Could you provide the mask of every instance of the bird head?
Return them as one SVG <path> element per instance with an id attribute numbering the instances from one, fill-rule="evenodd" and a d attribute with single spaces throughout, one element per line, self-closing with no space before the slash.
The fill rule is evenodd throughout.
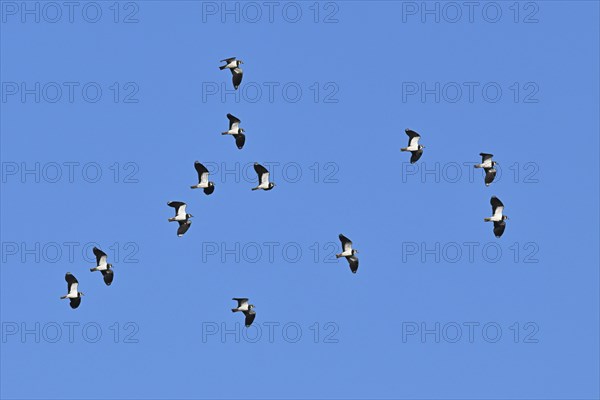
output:
<path id="1" fill-rule="evenodd" d="M 423 145 L 419 145 L 419 149 L 423 149 L 426 147 Z"/>
<path id="2" fill-rule="evenodd" d="M 214 182 L 210 181 L 208 183 L 209 187 L 213 187 L 214 186 Z"/>
<path id="3" fill-rule="evenodd" d="M 352 252 L 352 254 L 357 254 L 359 251 L 357 249 L 353 249 Z"/>
<path id="4" fill-rule="evenodd" d="M 506 215 L 503 215 L 503 220 L 507 220 L 510 218 Z"/>
<path id="5" fill-rule="evenodd" d="M 84 296 L 84 293 L 82 292 L 78 292 L 79 296 Z"/>
<path id="6" fill-rule="evenodd" d="M 255 308 L 255 306 L 251 304 L 248 306 L 250 310 Z"/>
<path id="7" fill-rule="evenodd" d="M 188 218 L 192 218 L 193 216 L 193 215 L 188 213 L 187 215 L 186 213 L 186 217 Z"/>
<path id="8" fill-rule="evenodd" d="M 238 66 L 244 63 L 242 60 L 237 60 L 237 64 Z"/>
<path id="9" fill-rule="evenodd" d="M 239 128 L 238 131 L 238 133 L 244 133 L 245 131 L 245 129 L 243 128 Z"/>
<path id="10" fill-rule="evenodd" d="M 110 263 L 107 264 L 107 269 L 110 269 L 114 266 Z"/>
<path id="11" fill-rule="evenodd" d="M 276 184 L 272 182 L 270 182 L 269 185 L 270 188 L 272 188 L 276 186 Z"/>

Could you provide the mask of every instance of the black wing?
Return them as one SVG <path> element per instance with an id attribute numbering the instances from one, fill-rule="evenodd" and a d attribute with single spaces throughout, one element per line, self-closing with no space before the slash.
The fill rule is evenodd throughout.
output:
<path id="1" fill-rule="evenodd" d="M 492 215 L 494 215 L 497 207 L 504 207 L 503 203 L 495 196 L 493 196 L 490 201 L 492 208 Z"/>
<path id="2" fill-rule="evenodd" d="M 339 238 L 341 242 L 343 250 L 346 246 L 348 243 L 351 247 L 352 245 L 352 241 L 346 237 L 342 234 L 339 234 Z"/>
<path id="3" fill-rule="evenodd" d="M 182 236 L 187 232 L 191 224 L 191 220 L 187 219 L 189 220 L 183 221 L 177 221 L 179 222 L 179 226 L 177 232 L 177 236 L 181 237 Z"/>
<path id="4" fill-rule="evenodd" d="M 78 284 L 78 282 L 76 278 L 70 273 L 66 273 L 65 278 L 66 281 L 68 285 L 67 287 L 67 291 L 70 292 L 70 288 L 72 284 Z"/>
<path id="5" fill-rule="evenodd" d="M 214 185 L 203 189 L 204 193 L 207 195 L 209 195 L 213 193 L 215 188 Z"/>
<path id="6" fill-rule="evenodd" d="M 236 145 L 239 148 L 237 149 L 242 149 L 245 143 L 245 135 L 242 133 L 237 133 L 239 134 L 234 134 Z"/>
<path id="7" fill-rule="evenodd" d="M 81 302 L 81 297 L 76 297 L 78 298 L 71 298 L 70 301 L 70 306 L 73 310 L 74 309 L 78 308 Z"/>
<path id="8" fill-rule="evenodd" d="M 230 123 L 229 124 L 229 128 L 231 131 L 233 123 L 241 123 L 241 120 L 240 120 L 236 117 L 229 113 L 227 114 L 227 118 L 228 118 Z"/>
<path id="9" fill-rule="evenodd" d="M 505 221 L 495 221 L 494 223 L 494 227 L 493 231 L 495 236 L 498 238 L 499 238 L 503 235 L 506 225 Z"/>
<path id="10" fill-rule="evenodd" d="M 258 176 L 258 180 L 259 184 L 261 183 L 261 179 L 262 175 L 268 173 L 268 170 L 263 166 L 258 163 L 254 163 L 254 168 Z"/>
<path id="11" fill-rule="evenodd" d="M 169 206 L 175 208 L 175 215 L 177 215 L 180 207 L 186 204 L 186 203 L 178 201 L 170 201 L 166 204 Z"/>
<path id="12" fill-rule="evenodd" d="M 358 269 L 359 263 L 359 261 L 357 257 L 353 255 L 348 257 L 347 258 L 350 268 L 352 272 L 352 273 L 356 273 Z"/>
<path id="13" fill-rule="evenodd" d="M 96 256 L 97 264 L 98 265 L 100 265 L 101 258 L 103 257 L 107 257 L 106 253 L 96 247 L 94 247 L 93 250 L 94 255 Z"/>
<path id="14" fill-rule="evenodd" d="M 412 151 L 411 154 L 410 163 L 413 164 L 417 162 L 421 157 L 423 153 L 423 151 L 422 149 L 418 149 L 420 150 Z"/>
<path id="15" fill-rule="evenodd" d="M 208 169 L 202 164 L 199 161 L 195 161 L 194 166 L 197 172 L 198 176 L 198 181 L 200 182 L 204 173 L 208 173 Z"/>
<path id="16" fill-rule="evenodd" d="M 110 286 L 113 280 L 114 276 L 112 269 L 108 269 L 106 270 L 102 270 L 101 272 L 103 276 L 103 279 L 106 285 L 109 286 Z"/>
<path id="17" fill-rule="evenodd" d="M 239 308 L 242 304 L 243 302 L 247 302 L 248 300 L 248 298 L 232 298 L 232 300 L 237 301 L 238 305 L 237 307 Z"/>
<path id="18" fill-rule="evenodd" d="M 410 141 L 414 138 L 420 138 L 420 135 L 416 132 L 410 129 L 406 129 L 405 132 L 409 137 L 409 143 L 410 145 Z"/>
<path id="19" fill-rule="evenodd" d="M 240 68 L 236 68 L 231 70 L 232 74 L 232 84 L 233 82 L 234 89 L 238 89 L 242 81 L 243 76 L 243 72 Z"/>
<path id="20" fill-rule="evenodd" d="M 228 58 L 221 60 L 220 61 L 220 62 L 224 62 L 229 63 L 237 58 L 235 57 L 230 57 L 232 58 Z"/>
<path id="21" fill-rule="evenodd" d="M 488 186 L 492 183 L 495 178 L 497 170 L 493 168 L 486 168 L 485 171 L 485 176 L 484 181 L 486 185 L 487 186 Z"/>
<path id="22" fill-rule="evenodd" d="M 256 316 L 256 313 L 253 311 L 244 311 L 245 317 L 245 326 L 247 327 L 251 326 Z"/>

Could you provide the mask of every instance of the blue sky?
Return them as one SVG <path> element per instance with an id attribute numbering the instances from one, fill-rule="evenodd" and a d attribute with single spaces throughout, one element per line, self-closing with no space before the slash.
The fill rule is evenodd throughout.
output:
<path id="1" fill-rule="evenodd" d="M 598 182 L 599 36 L 597 2 L 476 2 L 471 10 L 461 3 L 383 2 L 280 2 L 270 11 L 263 3 L 161 1 L 77 3 L 72 7 L 26 2 L 1 2 L 1 156 L 2 162 L 0 308 L 2 322 L 0 396 L 7 399 L 184 398 L 599 398 Z M 93 244 L 105 250 L 115 266 L 115 281 L 109 288 L 91 271 Z M 470 177 L 480 152 L 493 152 L 501 167 L 501 178 L 486 188 L 479 171 Z M 490 196 L 500 197 L 510 218 L 504 236 L 497 240 L 483 218 L 491 215 Z M 354 276 L 343 259 L 335 261 L 339 232 L 350 237 L 359 251 L 360 268 Z M 184 200 L 194 217 L 190 231 L 178 239 L 168 200 Z M 195 180 L 195 159 L 212 168 L 216 189 L 211 197 L 189 189 Z M 232 297 L 249 297 L 257 310 L 256 326 L 245 332 L 240 314 L 231 314 Z M 230 72 L 218 70 L 219 60 L 233 55 L 244 60 L 244 82 L 233 95 Z M 269 164 L 277 187 L 269 192 L 254 192 L 253 162 Z M 77 311 L 58 298 L 66 291 L 65 272 L 75 274 L 85 295 Z M 227 128 L 227 112 L 240 118 L 248 136 L 245 148 L 238 151 L 232 138 L 219 135 Z M 420 132 L 426 150 L 417 165 L 408 165 L 406 127 Z"/>

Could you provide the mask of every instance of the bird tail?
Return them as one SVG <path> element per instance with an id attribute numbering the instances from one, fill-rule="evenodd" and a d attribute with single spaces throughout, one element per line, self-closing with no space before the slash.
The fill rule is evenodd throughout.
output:
<path id="1" fill-rule="evenodd" d="M 408 151 L 408 148 L 401 148 L 400 150 L 404 152 L 404 151 Z"/>
<path id="2" fill-rule="evenodd" d="M 226 65 L 222 65 L 224 66 L 220 66 L 219 69 L 222 70 L 226 69 Z"/>
<path id="3" fill-rule="evenodd" d="M 60 299 L 66 299 L 67 298 L 66 294 L 65 296 L 61 296 Z"/>

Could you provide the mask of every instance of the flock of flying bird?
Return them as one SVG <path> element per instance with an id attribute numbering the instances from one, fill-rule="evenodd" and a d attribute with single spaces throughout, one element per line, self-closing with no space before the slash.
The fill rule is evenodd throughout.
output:
<path id="1" fill-rule="evenodd" d="M 175 216 L 167 220 L 171 222 L 178 222 L 177 237 L 183 236 L 190 228 L 193 215 L 186 212 L 187 204 L 181 201 L 170 201 L 166 204 L 175 209 Z M 490 202 L 492 206 L 492 216 L 484 219 L 484 221 L 494 223 L 493 231 L 496 237 L 500 238 L 505 231 L 507 216 L 503 214 L 504 204 L 494 195 Z M 351 272 L 356 273 L 358 269 L 359 261 L 356 255 L 359 251 L 354 249 L 352 241 L 341 233 L 339 237 L 342 247 L 342 253 L 336 254 L 336 258 L 344 257 L 348 262 Z M 107 255 L 95 246 L 92 251 L 96 257 L 96 266 L 89 271 L 100 271 L 107 286 L 111 285 L 114 275 L 111 264 L 107 262 Z M 193 189 L 202 189 L 206 195 L 211 195 L 215 189 L 215 183 L 209 180 L 209 171 L 201 162 L 195 161 L 194 166 L 198 176 L 198 183 L 189 187 Z M 411 153 L 410 163 L 414 164 L 422 157 L 424 146 L 419 144 L 420 134 L 407 128 L 405 132 L 409 138 L 408 146 L 400 150 Z M 244 62 L 233 57 L 222 60 L 226 64 L 219 66 L 220 70 L 229 69 L 232 74 L 232 81 L 233 85 L 236 91 L 242 82 L 243 72 L 240 66 Z M 243 149 L 245 141 L 244 129 L 239 127 L 241 120 L 231 114 L 226 114 L 229 121 L 229 129 L 221 135 L 233 135 L 238 149 Z M 83 293 L 78 291 L 78 281 L 69 271 L 65 276 L 68 286 L 68 294 L 60 298 L 63 299 L 68 298 L 73 309 L 79 307 Z M 495 166 L 497 162 L 492 160 L 493 154 L 481 153 L 482 162 L 473 166 L 484 169 L 485 173 L 484 183 L 488 187 L 493 181 L 497 173 Z M 270 181 L 269 171 L 259 163 L 254 163 L 254 168 L 258 177 L 258 185 L 251 189 L 269 191 L 277 185 Z M 233 298 L 238 304 L 231 312 L 242 312 L 245 316 L 245 326 L 249 327 L 255 319 L 254 305 L 248 303 L 248 298 Z"/>

